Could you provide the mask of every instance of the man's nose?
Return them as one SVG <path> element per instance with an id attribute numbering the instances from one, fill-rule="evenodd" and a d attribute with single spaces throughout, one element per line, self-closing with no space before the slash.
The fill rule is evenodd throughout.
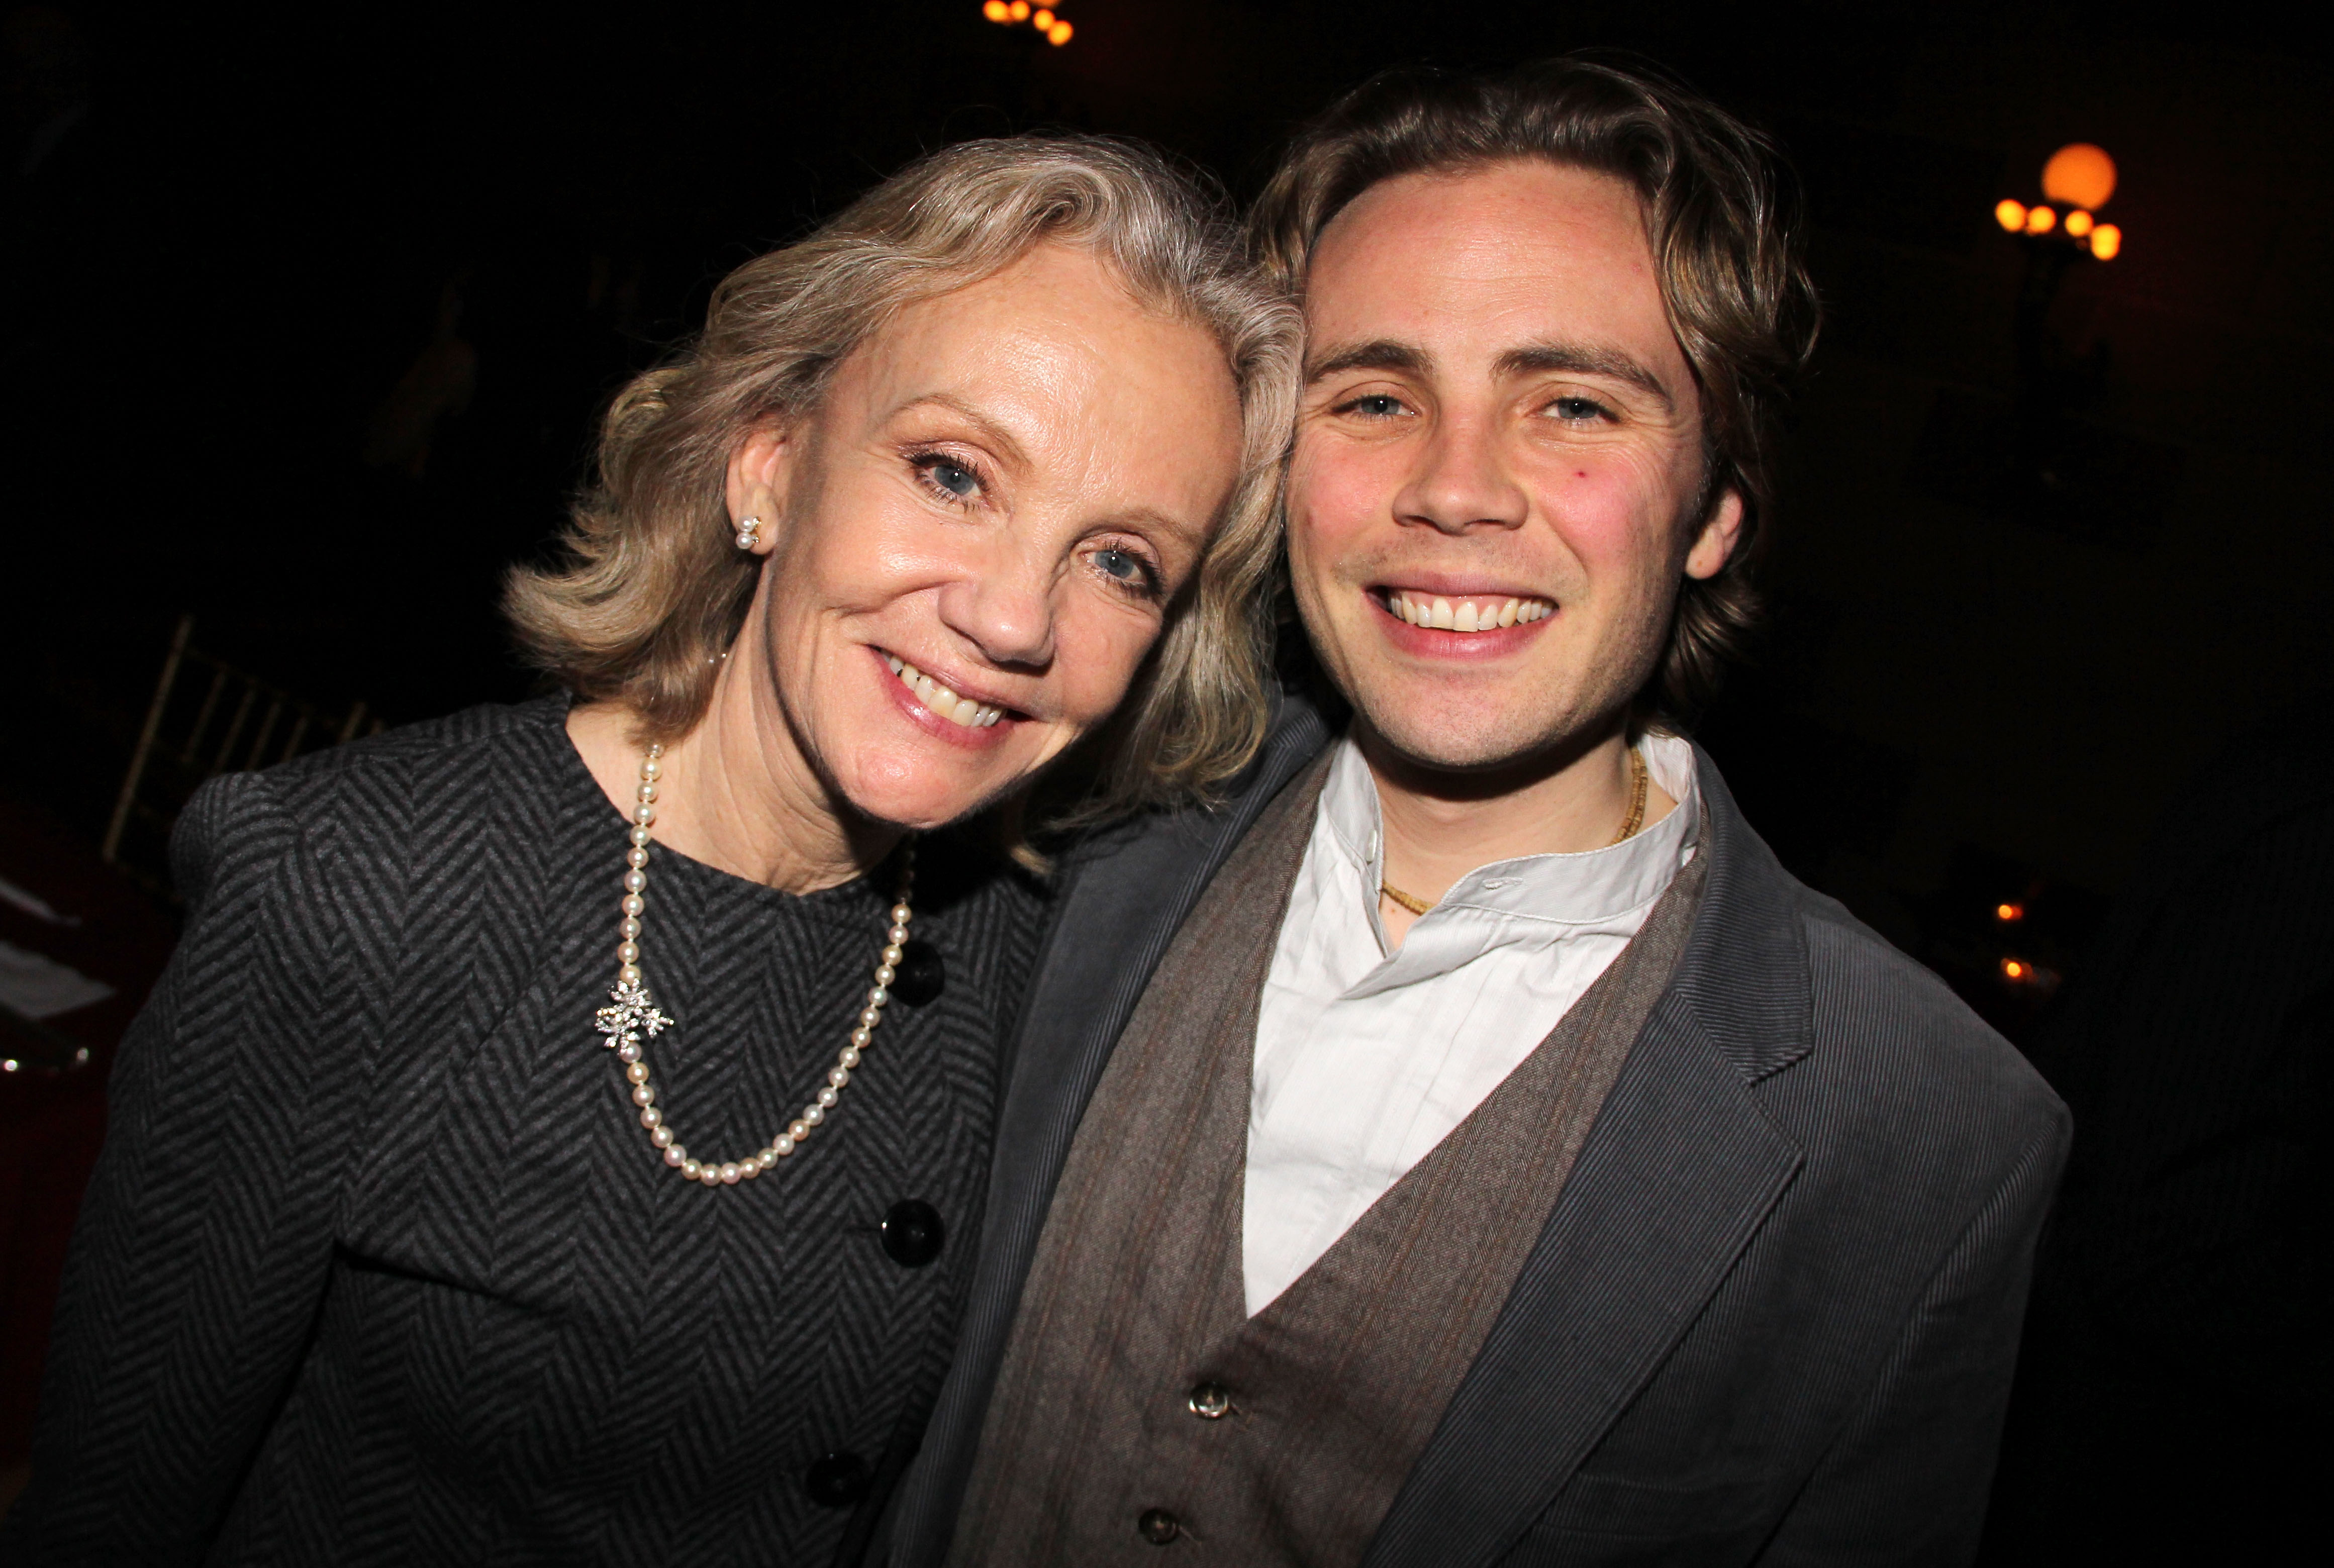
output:
<path id="1" fill-rule="evenodd" d="M 1419 465 L 1394 501 L 1397 521 L 1425 524 L 1454 536 L 1480 527 L 1518 528 L 1526 521 L 1529 497 L 1506 470 L 1491 421 L 1462 418 L 1441 422 L 1424 445 Z"/>
<path id="2" fill-rule="evenodd" d="M 1049 564 L 1028 553 L 1008 548 L 983 552 L 941 590 L 938 602 L 944 625 L 976 647 L 987 661 L 998 667 L 1044 668 L 1053 659 L 1055 638 L 1054 590 L 1056 578 Z"/>

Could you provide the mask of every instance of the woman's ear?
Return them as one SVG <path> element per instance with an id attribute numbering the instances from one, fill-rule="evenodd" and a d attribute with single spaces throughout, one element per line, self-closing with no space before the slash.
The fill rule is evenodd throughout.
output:
<path id="1" fill-rule="evenodd" d="M 744 549 L 766 556 L 775 549 L 778 523 L 785 516 L 786 495 L 794 469 L 795 444 L 784 430 L 772 424 L 753 428 L 733 449 L 727 470 L 726 496 L 730 519 Z M 746 527 L 750 518 L 757 526 Z"/>

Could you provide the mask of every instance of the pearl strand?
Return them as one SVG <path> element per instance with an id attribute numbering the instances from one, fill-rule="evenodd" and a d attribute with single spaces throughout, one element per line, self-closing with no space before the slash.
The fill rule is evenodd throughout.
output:
<path id="1" fill-rule="evenodd" d="M 890 996 L 911 919 L 913 841 L 904 845 L 900 882 L 878 965 L 855 1025 L 815 1098 L 770 1142 L 739 1161 L 706 1161 L 689 1155 L 658 1106 L 643 1043 L 676 1023 L 656 1008 L 642 982 L 639 961 L 649 861 L 663 746 L 651 746 L 641 765 L 621 905 L 618 985 L 611 991 L 612 1005 L 598 1010 L 596 1026 L 622 1062 L 639 1119 L 667 1167 L 709 1188 L 752 1179 L 795 1152 L 825 1121 L 872 1042 Z"/>

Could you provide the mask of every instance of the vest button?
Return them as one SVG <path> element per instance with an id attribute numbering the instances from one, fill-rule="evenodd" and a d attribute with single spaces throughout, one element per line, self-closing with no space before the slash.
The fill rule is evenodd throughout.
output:
<path id="1" fill-rule="evenodd" d="M 889 990 L 903 1002 L 921 1008 L 936 999 L 944 990 L 946 976 L 942 956 L 933 945 L 920 938 L 912 938 L 903 945 L 902 961 L 895 967 L 895 977 Z"/>
<path id="2" fill-rule="evenodd" d="M 852 1507 L 867 1495 L 871 1477 L 867 1462 L 854 1452 L 842 1451 L 829 1453 L 814 1461 L 805 1472 L 805 1487 L 812 1501 L 822 1506 L 838 1509 Z"/>
<path id="3" fill-rule="evenodd" d="M 1231 1400 L 1229 1391 L 1220 1385 L 1212 1382 L 1202 1382 L 1191 1389 L 1187 1405 L 1192 1414 L 1208 1420 L 1220 1419 L 1231 1409 Z"/>
<path id="4" fill-rule="evenodd" d="M 893 1204 L 881 1223 L 882 1247 L 893 1261 L 904 1267 L 920 1268 L 931 1264 L 940 1254 L 945 1244 L 946 1229 L 939 1213 L 929 1202 L 911 1198 Z"/>
<path id="5" fill-rule="evenodd" d="M 1141 1515 L 1136 1525 L 1138 1533 L 1144 1540 L 1155 1545 L 1168 1544 L 1177 1539 L 1181 1533 L 1181 1523 L 1174 1515 L 1163 1509 L 1153 1508 Z"/>

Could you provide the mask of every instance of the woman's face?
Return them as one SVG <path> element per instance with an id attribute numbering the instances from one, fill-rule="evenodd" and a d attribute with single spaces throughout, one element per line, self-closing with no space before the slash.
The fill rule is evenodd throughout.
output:
<path id="1" fill-rule="evenodd" d="M 790 429 L 750 437 L 732 459 L 728 494 L 733 518 L 761 517 L 760 549 L 770 556 L 738 657 L 756 641 L 772 678 L 759 683 L 765 739 L 796 754 L 840 802 L 875 820 L 921 829 L 958 819 L 1032 774 L 1114 709 L 1161 630 L 1167 605 L 1197 566 L 1237 473 L 1242 437 L 1237 389 L 1221 351 L 1205 329 L 1162 317 L 1133 301 L 1104 264 L 1077 248 L 1045 245 L 995 276 L 903 310 L 839 367 L 818 413 Z"/>

